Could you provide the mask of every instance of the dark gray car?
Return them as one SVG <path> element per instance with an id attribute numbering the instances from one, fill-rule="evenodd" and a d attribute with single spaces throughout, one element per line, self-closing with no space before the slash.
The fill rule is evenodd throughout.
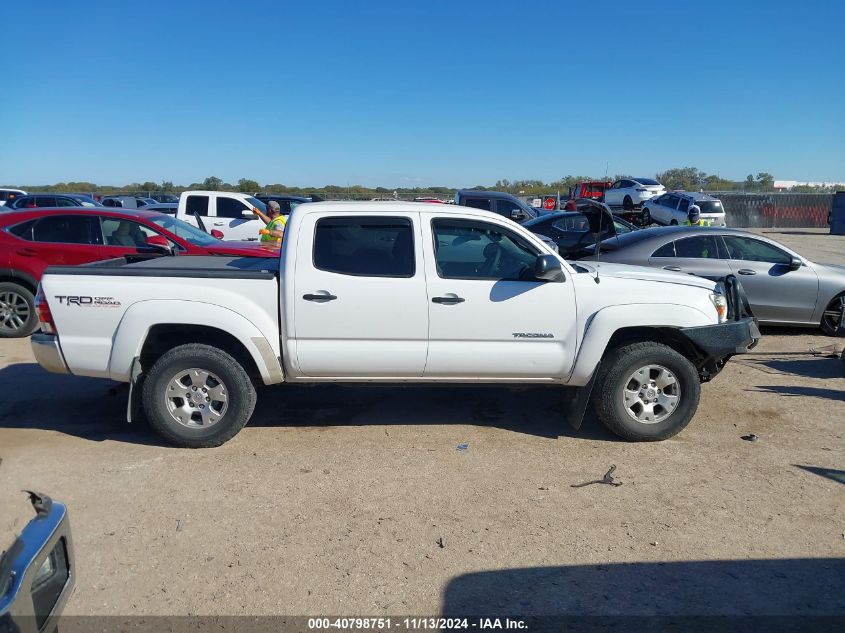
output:
<path id="1" fill-rule="evenodd" d="M 741 281 L 755 315 L 762 323 L 821 327 L 826 334 L 834 335 L 841 321 L 845 304 L 845 266 L 813 263 L 779 243 L 761 236 L 736 229 L 676 226 L 645 229 L 611 238 L 602 245 L 601 261 L 656 267 L 692 274 L 714 280 L 733 274 Z M 583 259 L 595 260 L 595 255 Z"/>

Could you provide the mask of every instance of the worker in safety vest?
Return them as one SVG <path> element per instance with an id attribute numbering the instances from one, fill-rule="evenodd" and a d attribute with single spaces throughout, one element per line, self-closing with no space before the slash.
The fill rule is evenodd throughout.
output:
<path id="1" fill-rule="evenodd" d="M 708 219 L 701 219 L 700 215 L 701 213 L 699 206 L 692 204 L 688 210 L 688 219 L 685 225 L 694 226 L 712 226 L 712 220 Z"/>
<path id="2" fill-rule="evenodd" d="M 266 224 L 265 228 L 259 230 L 261 242 L 272 244 L 281 244 L 286 224 L 286 218 L 281 215 L 281 208 L 277 201 L 270 201 L 267 205 L 267 214 L 263 213 L 258 208 L 253 208 L 253 213 L 262 220 Z"/>

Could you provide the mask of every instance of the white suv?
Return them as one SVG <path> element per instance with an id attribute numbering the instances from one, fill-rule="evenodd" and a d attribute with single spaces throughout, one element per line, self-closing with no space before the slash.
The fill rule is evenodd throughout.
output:
<path id="1" fill-rule="evenodd" d="M 640 206 L 645 202 L 665 192 L 665 187 L 655 180 L 646 178 L 629 178 L 619 180 L 613 183 L 612 187 L 606 190 L 604 194 L 604 202 L 610 207 L 621 207 L 628 211 Z"/>
<path id="2" fill-rule="evenodd" d="M 648 213 L 652 221 L 662 225 L 684 225 L 688 219 L 688 208 L 694 204 L 700 208 L 700 221 L 701 225 L 722 227 L 726 226 L 725 212 L 721 201 L 704 193 L 679 191 L 666 193 L 647 202 L 643 207 L 643 214 Z"/>

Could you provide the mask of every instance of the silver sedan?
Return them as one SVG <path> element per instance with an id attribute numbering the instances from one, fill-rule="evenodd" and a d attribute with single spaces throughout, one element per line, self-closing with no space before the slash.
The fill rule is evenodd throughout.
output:
<path id="1" fill-rule="evenodd" d="M 762 323 L 819 327 L 827 334 L 835 335 L 845 311 L 845 266 L 814 263 L 775 241 L 741 230 L 722 228 L 676 226 L 644 229 L 612 238 L 602 244 L 601 261 L 656 267 L 717 280 L 730 274 L 736 274 L 746 292 L 753 311 Z M 595 260 L 595 255 L 583 259 Z"/>

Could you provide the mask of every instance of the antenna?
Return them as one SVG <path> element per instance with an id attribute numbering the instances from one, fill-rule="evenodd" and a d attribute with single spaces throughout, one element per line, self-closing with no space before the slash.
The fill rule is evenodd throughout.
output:
<path id="1" fill-rule="evenodd" d="M 593 278 L 596 284 L 600 284 L 600 258 L 602 235 L 602 224 L 604 217 L 604 208 L 600 205 L 600 216 L 598 229 L 599 229 L 596 235 L 596 276 Z"/>

